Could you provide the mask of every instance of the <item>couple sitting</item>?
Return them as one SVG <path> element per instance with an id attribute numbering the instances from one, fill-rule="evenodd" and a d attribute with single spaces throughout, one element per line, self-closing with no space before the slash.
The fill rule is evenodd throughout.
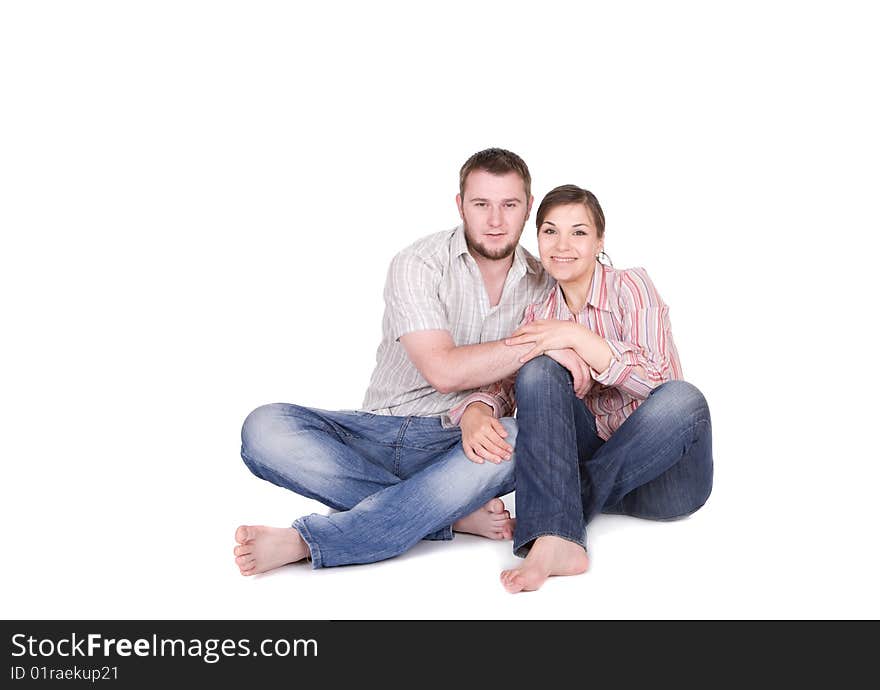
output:
<path id="1" fill-rule="evenodd" d="M 515 554 L 526 558 L 519 567 L 501 573 L 502 584 L 511 592 L 538 589 L 549 576 L 578 574 L 587 570 L 586 525 L 600 511 L 661 520 L 688 515 L 702 506 L 710 494 L 713 476 L 709 409 L 699 390 L 684 382 L 666 307 L 644 269 L 616 270 L 604 263 L 604 213 L 592 193 L 569 184 L 548 192 L 536 213 L 540 262 L 517 244 L 533 204 L 530 173 L 523 159 L 507 150 L 489 149 L 473 155 L 462 167 L 457 203 L 462 225 L 416 242 L 393 258 L 386 283 L 382 341 L 362 410 L 333 412 L 280 403 L 263 406 L 250 413 L 242 429 L 242 459 L 255 475 L 340 511 L 301 517 L 289 528 L 241 525 L 236 532 L 235 562 L 246 576 L 309 558 L 314 568 L 373 562 L 399 555 L 423 539 L 450 540 L 456 531 L 512 541 Z M 515 521 L 498 497 L 515 490 L 517 509 Z"/>

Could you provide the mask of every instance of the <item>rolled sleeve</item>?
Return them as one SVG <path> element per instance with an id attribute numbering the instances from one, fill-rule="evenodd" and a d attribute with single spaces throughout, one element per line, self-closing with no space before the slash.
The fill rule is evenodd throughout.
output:
<path id="1" fill-rule="evenodd" d="M 461 419 L 467 407 L 472 403 L 481 402 L 487 404 L 492 408 L 494 417 L 499 418 L 502 416 L 501 411 L 501 405 L 500 401 L 487 393 L 481 392 L 476 392 L 471 394 L 460 403 L 451 409 L 448 414 L 451 426 L 456 426 L 460 425 Z"/>
<path id="2" fill-rule="evenodd" d="M 499 419 L 506 416 L 512 416 L 515 409 L 514 389 L 515 377 L 510 377 L 502 381 L 494 383 L 470 394 L 463 400 L 449 411 L 448 415 L 451 426 L 458 426 L 468 405 L 477 402 L 483 402 L 492 408 L 494 417 Z"/>
<path id="3" fill-rule="evenodd" d="M 591 368 L 591 375 L 596 382 L 604 386 L 622 388 L 638 399 L 645 399 L 656 385 L 650 385 L 647 381 L 636 374 L 636 368 L 642 364 L 641 359 L 630 344 L 625 342 L 606 340 L 612 354 L 612 358 L 608 367 L 601 373 L 597 372 Z"/>

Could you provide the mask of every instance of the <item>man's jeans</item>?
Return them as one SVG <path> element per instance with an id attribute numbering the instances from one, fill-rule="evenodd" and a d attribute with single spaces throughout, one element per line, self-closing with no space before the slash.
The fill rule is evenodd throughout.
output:
<path id="1" fill-rule="evenodd" d="M 702 506 L 711 492 L 713 473 L 710 414 L 705 399 L 697 388 L 683 381 L 671 381 L 658 386 L 605 442 L 598 436 L 594 416 L 574 394 L 571 376 L 566 369 L 544 355 L 523 365 L 516 380 L 518 438 L 516 448 L 516 526 L 513 545 L 516 555 L 525 556 L 536 537 L 553 534 L 586 547 L 586 524 L 599 512 L 627 515 L 651 519 L 668 519 L 688 515 Z"/>
<path id="2" fill-rule="evenodd" d="M 489 501 L 513 490 L 513 462 L 473 464 L 462 451 L 460 428 L 443 429 L 439 417 L 397 417 L 351 411 L 333 412 L 280 403 L 259 407 L 248 416 L 242 430 L 242 460 L 256 476 L 342 511 L 328 516 L 314 514 L 300 518 L 293 523 L 309 547 L 314 568 L 379 561 L 401 554 L 423 539 L 452 540 L 452 524 Z M 513 445 L 516 435 L 516 423 L 510 418 L 502 420 L 509 434 L 508 441 Z"/>

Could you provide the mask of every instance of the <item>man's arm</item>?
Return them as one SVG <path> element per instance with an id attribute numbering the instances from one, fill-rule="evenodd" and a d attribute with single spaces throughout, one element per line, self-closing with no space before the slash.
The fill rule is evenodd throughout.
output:
<path id="1" fill-rule="evenodd" d="M 532 348 L 532 343 L 510 346 L 501 341 L 456 347 L 449 332 L 444 330 L 415 331 L 401 336 L 400 341 L 410 359 L 425 379 L 440 393 L 445 393 L 476 389 L 504 379 L 516 372 L 523 365 L 520 361 Z M 555 358 L 572 373 L 575 390 L 580 398 L 584 395 L 592 382 L 589 371 L 577 357 L 565 358 L 561 354 Z"/>
<path id="2" fill-rule="evenodd" d="M 456 346 L 449 332 L 445 330 L 427 330 L 408 333 L 400 337 L 400 341 L 410 359 L 425 379 L 440 393 L 446 393 L 473 389 L 485 386 L 510 376 L 522 366 L 518 360 L 531 350 L 531 345 L 507 346 L 503 341 L 461 346 Z"/>
<path id="3" fill-rule="evenodd" d="M 448 329 L 446 309 L 439 297 L 443 267 L 432 257 L 405 250 L 393 258 L 388 274 L 384 294 L 391 335 L 397 337 L 411 361 L 429 384 L 441 393 L 473 389 L 499 381 L 517 371 L 521 365 L 518 360 L 531 348 L 526 346 L 508 347 L 501 341 L 457 347 Z"/>
<path id="4" fill-rule="evenodd" d="M 429 384 L 442 394 L 479 388 L 509 377 L 523 365 L 520 361 L 532 348 L 527 345 L 510 346 L 501 341 L 470 345 L 456 346 L 446 326 L 446 311 L 438 296 L 441 271 L 431 260 L 418 254 L 404 251 L 397 255 L 392 261 L 385 287 L 385 302 L 392 333 L 396 336 L 414 365 Z M 576 390 L 585 384 L 579 367 L 573 373 Z"/>

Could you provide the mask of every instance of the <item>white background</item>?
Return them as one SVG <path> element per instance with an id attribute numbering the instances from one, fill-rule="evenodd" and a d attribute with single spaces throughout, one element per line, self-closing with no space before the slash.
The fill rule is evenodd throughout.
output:
<path id="1" fill-rule="evenodd" d="M 874 242 L 878 228 L 877 25 L 862 2 L 687 3 L 475 2 L 438 3 L 5 2 L 0 9 L 0 287 L 2 291 L 2 525 L 5 535 L 0 604 L 4 618 L 875 618 L 879 616 L 876 498 L 880 473 L 874 434 L 877 335 Z M 464 536 L 446 544 L 421 544 L 404 556 L 379 564 L 312 571 L 306 564 L 243 579 L 232 561 L 233 531 L 239 523 L 282 525 L 323 507 L 252 477 L 238 457 L 240 422 L 254 406 L 278 400 L 340 410 L 360 405 L 380 335 L 384 275 L 392 254 L 423 235 L 456 225 L 457 169 L 470 154 L 489 145 L 514 149 L 531 165 L 536 202 L 556 184 L 575 183 L 595 191 L 607 214 L 607 249 L 618 267 L 646 265 L 668 304 L 686 376 L 706 393 L 713 415 L 717 486 L 704 510 L 671 525 L 602 516 L 590 529 L 591 570 L 582 577 L 553 579 L 539 593 L 509 596 L 497 582 L 500 570 L 517 562 L 508 545 Z M 531 221 L 523 242 L 536 250 Z"/>

